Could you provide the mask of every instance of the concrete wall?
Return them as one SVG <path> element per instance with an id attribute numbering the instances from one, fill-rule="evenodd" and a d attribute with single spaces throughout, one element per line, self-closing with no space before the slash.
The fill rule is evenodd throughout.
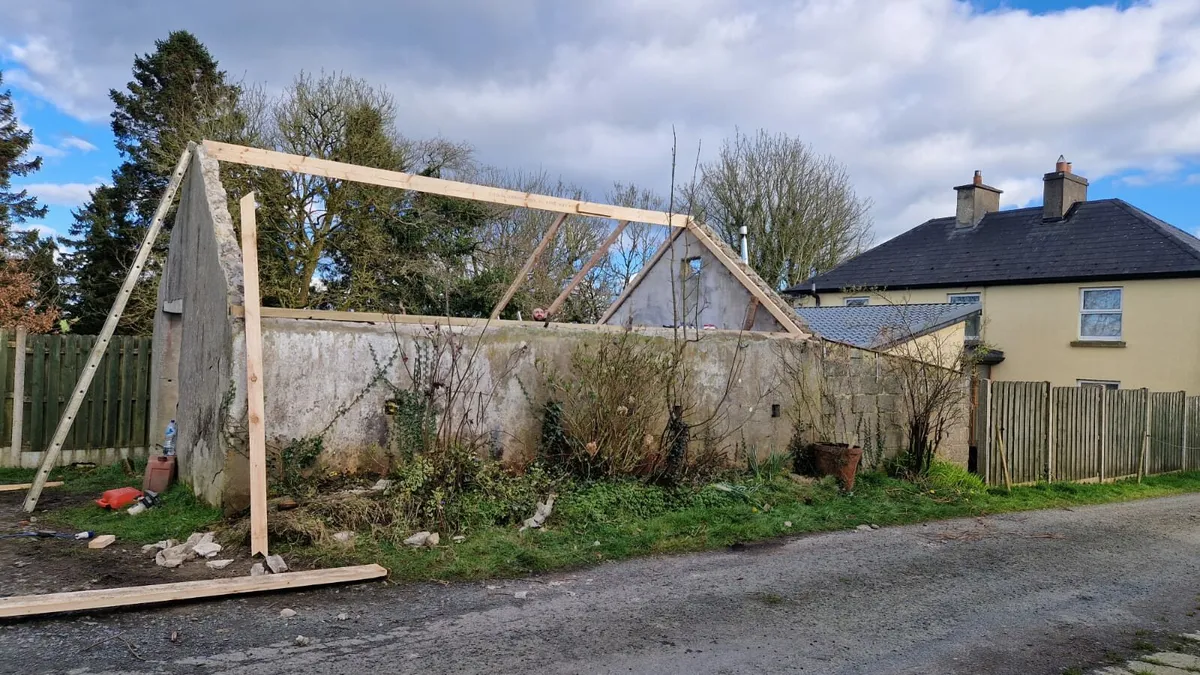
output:
<path id="1" fill-rule="evenodd" d="M 321 436 L 324 449 L 320 460 L 331 470 L 355 470 L 387 446 L 385 403 L 398 389 L 411 390 L 414 365 L 438 353 L 436 342 L 452 330 L 464 349 L 457 365 L 466 393 L 460 415 L 474 420 L 473 434 L 492 439 L 497 453 L 508 459 L 534 456 L 540 434 L 540 412 L 547 399 L 546 371 L 570 374 L 573 352 L 594 353 L 597 341 L 617 339 L 619 333 L 559 325 L 548 328 L 442 328 L 440 334 L 430 326 L 271 318 L 264 320 L 264 374 L 268 452 L 275 452 L 291 440 Z M 688 421 L 708 418 L 715 409 L 721 412 L 713 430 L 730 453 L 739 445 L 762 455 L 786 451 L 797 415 L 781 365 L 784 352 L 814 365 L 820 358 L 824 344 L 771 335 L 710 331 L 688 346 L 695 405 Z M 889 375 L 884 356 L 838 345 L 827 345 L 837 356 L 829 376 L 840 423 L 836 439 L 865 446 L 871 459 L 893 454 L 904 445 L 901 384 Z M 218 502 L 205 492 L 205 497 L 232 510 L 247 504 L 246 482 L 227 483 Z M 966 420 L 944 447 L 943 457 L 965 464 L 966 460 Z M 672 348 L 671 330 L 638 330 L 643 339 L 660 342 L 664 350 Z M 245 407 L 239 404 L 228 409 L 231 426 L 245 429 Z M 244 379 L 235 377 L 235 401 L 245 398 Z M 234 337 L 233 355 L 237 360 L 245 345 L 240 334 Z M 661 395 L 654 383 L 647 383 L 647 396 Z M 443 356 L 441 372 L 446 377 L 448 361 Z M 233 452 L 233 460 L 245 463 L 245 457 Z M 701 443 L 696 432 L 692 443 Z"/>
<path id="2" fill-rule="evenodd" d="M 984 341 L 1005 353 L 1005 361 L 991 369 L 991 379 L 1010 381 L 1049 381 L 1056 386 L 1075 386 L 1080 379 L 1117 380 L 1122 388 L 1147 388 L 1157 391 L 1200 391 L 1200 349 L 1195 345 L 1200 331 L 1200 313 L 1193 309 L 1200 294 L 1200 279 L 1139 280 L 1110 283 L 1074 283 L 909 290 L 884 294 L 893 302 L 946 302 L 949 293 L 980 292 L 983 309 L 981 330 Z M 1079 340 L 1080 288 L 1122 287 L 1123 291 L 1123 347 L 1072 345 Z M 825 293 L 820 296 L 822 305 L 841 305 L 844 293 Z"/>
<path id="3" fill-rule="evenodd" d="M 741 330 L 753 295 L 691 233 L 686 231 L 679 233 L 668 249 L 645 274 L 615 313 L 607 320 L 608 325 L 620 326 L 631 322 L 635 326 L 658 327 L 680 324 L 693 325 L 699 328 L 709 323 L 722 330 Z M 752 331 L 778 332 L 784 330 L 765 308 L 758 308 Z M 699 258 L 700 268 L 698 278 L 692 275 L 687 260 Z"/>

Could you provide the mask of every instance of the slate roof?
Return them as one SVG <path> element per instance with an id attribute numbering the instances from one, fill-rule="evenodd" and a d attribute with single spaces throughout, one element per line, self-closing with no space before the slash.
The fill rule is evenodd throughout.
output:
<path id="1" fill-rule="evenodd" d="M 817 292 L 835 292 L 845 288 L 920 288 L 1156 278 L 1200 277 L 1200 239 L 1164 222 L 1118 198 L 1077 203 L 1061 221 L 1043 222 L 1041 206 L 988 213 L 975 227 L 957 228 L 954 217 L 932 219 L 834 268 L 787 289 L 786 294 L 809 294 L 815 281 Z"/>
<path id="2" fill-rule="evenodd" d="M 931 303 L 926 304 L 807 307 L 795 309 L 813 331 L 825 339 L 870 349 L 880 349 L 961 322 L 981 311 L 981 305 L 974 303 Z"/>

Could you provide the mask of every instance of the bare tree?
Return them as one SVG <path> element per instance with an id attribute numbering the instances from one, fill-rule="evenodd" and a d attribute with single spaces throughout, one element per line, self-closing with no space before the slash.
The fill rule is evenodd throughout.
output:
<path id="1" fill-rule="evenodd" d="M 818 154 L 809 144 L 785 134 L 770 134 L 762 129 L 751 136 L 739 132 L 725 141 L 716 159 L 704 165 L 693 195 L 688 195 L 695 205 L 695 213 L 736 249 L 740 246 L 740 227 L 747 227 L 751 265 L 772 288 L 794 285 L 812 274 L 832 267 L 869 246 L 871 239 L 870 200 L 857 196 L 845 167 L 831 156 Z"/>

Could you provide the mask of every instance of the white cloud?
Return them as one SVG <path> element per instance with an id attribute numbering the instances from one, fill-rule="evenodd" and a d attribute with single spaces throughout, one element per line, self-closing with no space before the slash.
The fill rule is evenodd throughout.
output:
<path id="1" fill-rule="evenodd" d="M 97 150 L 96 146 L 84 139 L 74 136 L 66 136 L 60 143 L 60 147 L 64 149 L 71 149 L 78 150 L 85 153 Z"/>
<path id="2" fill-rule="evenodd" d="M 267 44 L 227 18 L 246 10 L 246 4 L 222 0 L 180 6 L 170 17 L 147 11 L 152 3 L 73 3 L 66 0 L 0 0 L 0 39 L 34 93 L 87 120 L 107 115 L 106 90 L 126 83 L 133 53 L 147 52 L 176 25 L 188 25 L 232 75 L 277 90 L 302 69 L 348 72 L 386 86 L 398 99 L 401 131 L 410 136 L 438 135 L 470 141 L 486 164 L 555 172 L 600 194 L 615 179 L 665 189 L 669 181 L 671 128 L 679 134 L 679 179 L 688 178 L 698 142 L 707 158 L 734 129 L 763 127 L 801 137 L 846 163 L 860 193 L 872 199 L 879 240 L 954 209 L 952 186 L 964 183 L 980 168 L 987 182 L 1004 190 L 1003 205 L 1022 205 L 1041 199 L 1041 176 L 1062 153 L 1089 179 L 1131 175 L 1130 181 L 1182 180 L 1180 173 L 1200 160 L 1200 1 L 1180 0 L 1116 3 L 1042 14 L 1005 8 L 985 12 L 956 0 L 777 0 L 746 4 L 729 0 L 615 0 L 611 2 L 541 3 L 512 0 L 498 13 L 487 3 L 453 0 L 412 7 L 376 0 L 330 16 L 315 35 L 306 23 L 318 0 L 260 0 L 252 13 L 271 18 L 274 29 Z"/>
<path id="3" fill-rule="evenodd" d="M 101 183 L 38 183 L 16 186 L 18 190 L 25 189 L 29 194 L 38 198 L 40 202 L 46 205 L 73 208 L 80 206 L 88 200 L 91 192 L 100 187 Z"/>
<path id="4" fill-rule="evenodd" d="M 65 156 L 67 152 L 61 148 L 44 144 L 35 140 L 30 145 L 27 154 L 33 156 L 39 156 L 45 158 L 60 158 Z"/>

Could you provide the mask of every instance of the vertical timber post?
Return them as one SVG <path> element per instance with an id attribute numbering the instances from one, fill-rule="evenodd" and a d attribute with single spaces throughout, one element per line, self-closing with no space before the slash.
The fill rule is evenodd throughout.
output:
<path id="1" fill-rule="evenodd" d="M 1047 479 L 1047 482 L 1054 482 L 1055 478 L 1055 459 L 1054 444 L 1055 440 L 1054 427 L 1054 408 L 1052 399 L 1053 389 L 1051 382 L 1045 382 L 1046 396 L 1046 415 L 1047 431 L 1046 436 L 1047 458 L 1045 467 Z"/>
<path id="2" fill-rule="evenodd" d="M 240 204 L 244 297 L 244 327 L 245 333 L 250 495 L 251 555 L 268 555 L 265 432 L 265 409 L 262 358 L 262 343 L 257 251 L 255 194 L 251 192 L 240 199 Z"/>

